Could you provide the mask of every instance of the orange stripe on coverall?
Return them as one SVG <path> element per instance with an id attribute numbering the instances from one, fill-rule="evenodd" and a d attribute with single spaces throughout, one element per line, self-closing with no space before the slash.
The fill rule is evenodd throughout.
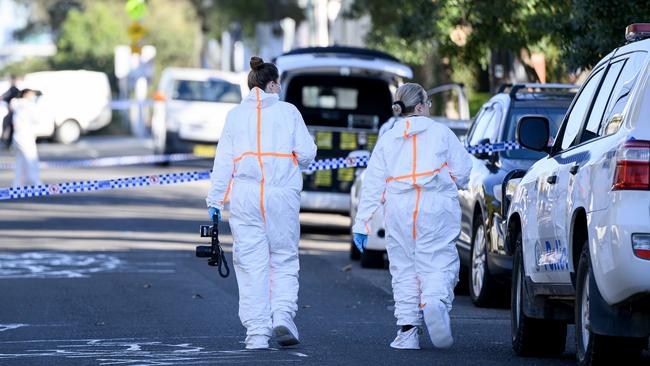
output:
<path id="1" fill-rule="evenodd" d="M 266 223 L 264 204 L 264 189 L 265 181 L 264 168 L 262 159 L 261 144 L 261 101 L 259 93 L 259 88 L 255 88 L 256 92 L 257 104 L 257 153 L 258 161 L 260 166 L 261 174 L 260 202 L 261 215 L 265 223 Z"/>

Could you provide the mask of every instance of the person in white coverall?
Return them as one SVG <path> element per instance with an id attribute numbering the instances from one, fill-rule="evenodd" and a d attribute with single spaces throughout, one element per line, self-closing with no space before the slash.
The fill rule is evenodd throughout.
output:
<path id="1" fill-rule="evenodd" d="M 269 339 L 273 334 L 282 347 L 299 343 L 299 334 L 293 320 L 297 310 L 299 260 L 298 255 L 300 194 L 303 182 L 301 168 L 306 168 L 316 156 L 316 147 L 297 108 L 291 104 L 279 100 L 280 89 L 279 76 L 276 66 L 253 56 L 248 81 L 251 91 L 241 104 L 229 112 L 217 149 L 211 179 L 212 185 L 206 200 L 210 216 L 219 213 L 230 200 L 230 225 L 234 241 L 233 256 L 239 291 L 239 316 L 247 332 L 246 349 L 264 349 L 269 347 Z"/>
<path id="2" fill-rule="evenodd" d="M 35 126 L 38 122 L 36 99 L 38 94 L 35 90 L 27 89 L 23 89 L 18 98 L 14 98 L 11 102 L 11 109 L 13 112 L 12 124 L 13 122 L 13 128 L 12 145 L 16 153 L 14 187 L 36 185 L 40 183 L 39 172 L 39 158 L 36 143 Z"/>
<path id="3" fill-rule="evenodd" d="M 461 214 L 457 190 L 466 186 L 472 165 L 470 157 L 458 139 L 450 129 L 428 117 L 430 104 L 425 91 L 420 85 L 409 83 L 397 89 L 393 109 L 398 116 L 392 127 L 381 136 L 369 160 L 353 230 L 355 244 L 363 251 L 367 238 L 368 223 L 377 209 L 384 203 L 386 240 L 395 305 L 395 315 L 399 329 L 391 347 L 399 349 L 419 349 L 418 327 L 422 325 L 423 316 L 433 344 L 439 348 L 449 348 L 453 343 L 449 315 L 454 297 L 453 292 L 458 279 L 459 259 L 455 241 L 460 231 Z"/>

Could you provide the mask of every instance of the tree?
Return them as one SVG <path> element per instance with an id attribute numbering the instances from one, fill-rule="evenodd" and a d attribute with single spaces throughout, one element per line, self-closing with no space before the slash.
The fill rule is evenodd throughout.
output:
<path id="1" fill-rule="evenodd" d="M 120 6 L 113 6 L 100 2 L 91 2 L 84 11 L 74 9 L 70 10 L 62 26 L 60 35 L 56 43 L 57 52 L 52 59 L 52 65 L 57 69 L 78 69 L 82 68 L 106 72 L 108 75 L 113 73 L 114 46 L 128 42 L 126 31 L 127 26 L 125 16 L 121 14 L 122 10 Z"/>
<path id="2" fill-rule="evenodd" d="M 561 44 L 562 53 L 568 66 L 573 69 L 580 68 L 590 68 L 609 52 L 625 43 L 624 34 L 625 27 L 630 24 L 640 22 L 647 22 L 650 17 L 650 7 L 647 0 L 628 0 L 622 1 L 600 0 L 572 0 L 564 16 L 565 22 L 561 22 L 561 26 L 556 28 L 556 35 Z"/>

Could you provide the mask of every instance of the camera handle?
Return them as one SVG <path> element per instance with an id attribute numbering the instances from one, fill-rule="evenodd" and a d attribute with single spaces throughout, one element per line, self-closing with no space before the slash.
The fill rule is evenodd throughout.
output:
<path id="1" fill-rule="evenodd" d="M 219 274 L 222 278 L 228 277 L 230 273 L 230 269 L 227 263 L 223 249 L 221 248 L 218 236 L 218 225 L 219 219 L 216 213 L 213 217 L 213 222 L 211 236 L 211 253 L 212 255 L 208 262 L 209 266 L 217 266 Z"/>

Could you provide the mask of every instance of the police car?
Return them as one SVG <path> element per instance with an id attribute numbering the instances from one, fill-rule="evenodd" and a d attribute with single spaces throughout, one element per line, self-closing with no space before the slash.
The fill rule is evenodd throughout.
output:
<path id="1" fill-rule="evenodd" d="M 562 123 L 553 145 L 549 146 L 549 120 L 542 116 L 526 116 L 519 119 L 518 140 L 523 147 L 549 154 L 532 166 L 517 185 L 508 185 L 507 193 L 511 198 L 505 247 L 514 254 L 512 292 L 512 346 L 517 355 L 560 355 L 565 349 L 567 323 L 574 323 L 578 364 L 583 365 L 599 364 L 610 359 L 620 361 L 628 357 L 639 357 L 648 346 L 650 331 L 650 125 L 647 120 L 650 115 L 650 38 L 650 24 L 633 24 L 626 29 L 627 44 L 613 51 L 597 64 L 579 91 Z"/>

